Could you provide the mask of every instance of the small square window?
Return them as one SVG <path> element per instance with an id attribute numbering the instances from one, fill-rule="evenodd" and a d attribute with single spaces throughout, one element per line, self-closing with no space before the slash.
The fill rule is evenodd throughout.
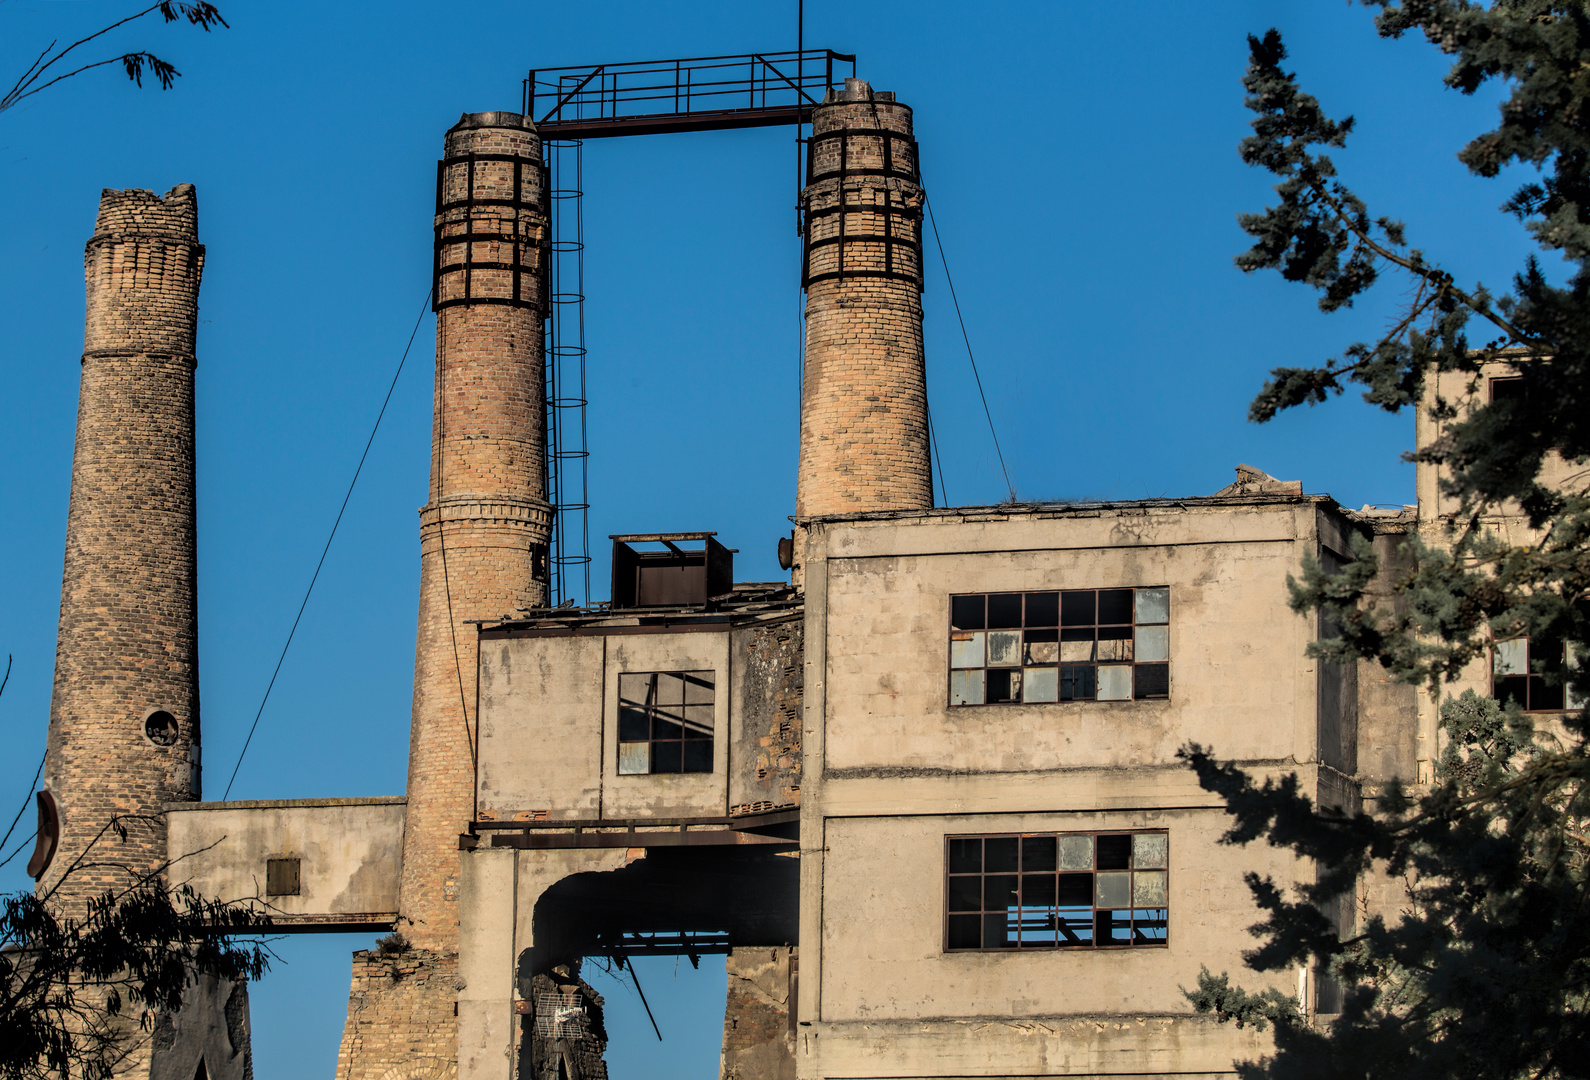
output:
<path id="1" fill-rule="evenodd" d="M 618 754 L 617 769 L 619 775 L 710 773 L 713 769 L 715 675 L 711 671 L 624 673 L 619 674 Z"/>

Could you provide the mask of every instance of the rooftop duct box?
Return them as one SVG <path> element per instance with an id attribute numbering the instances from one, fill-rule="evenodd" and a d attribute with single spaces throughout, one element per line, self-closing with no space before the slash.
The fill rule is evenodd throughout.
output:
<path id="1" fill-rule="evenodd" d="M 726 594 L 733 590 L 733 551 L 718 543 L 713 532 L 682 532 L 684 533 L 613 535 L 611 604 L 613 608 L 678 607 L 705 605 L 709 598 Z M 659 545 L 663 550 L 637 550 L 636 544 Z M 703 546 L 687 548 L 680 545 L 697 543 Z"/>

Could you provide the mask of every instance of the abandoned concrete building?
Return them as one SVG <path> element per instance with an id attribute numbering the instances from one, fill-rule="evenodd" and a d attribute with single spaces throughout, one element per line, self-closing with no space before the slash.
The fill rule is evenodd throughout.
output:
<path id="1" fill-rule="evenodd" d="M 1287 608 L 1285 581 L 1306 556 L 1341 560 L 1355 534 L 1372 539 L 1393 566 L 1400 537 L 1439 521 L 1435 478 L 1420 474 L 1418 508 L 1352 511 L 1249 467 L 1217 494 L 1123 502 L 944 508 L 933 504 L 922 336 L 921 185 L 909 106 L 855 78 L 836 80 L 829 69 L 795 79 L 811 129 L 803 201 L 807 340 L 794 531 L 779 541 L 785 581 L 735 582 L 734 554 L 714 532 L 614 536 L 610 600 L 555 607 L 555 462 L 547 447 L 550 182 L 542 139 L 592 137 L 602 123 L 685 131 L 690 116 L 531 120 L 531 111 L 466 114 L 447 133 L 437 175 L 435 412 L 429 500 L 420 511 L 420 593 L 407 792 L 390 798 L 201 802 L 194 567 L 193 404 L 197 295 L 203 262 L 194 189 L 105 191 L 87 257 L 88 313 L 46 783 L 60 826 L 54 873 L 117 811 L 165 814 L 135 853 L 215 897 L 255 896 L 283 931 L 396 930 L 404 941 L 356 955 L 337 1077 L 357 1080 L 602 1078 L 602 1003 L 578 977 L 582 957 L 724 953 L 730 974 L 722 1078 L 1215 1077 L 1265 1050 L 1265 1035 L 1194 1015 L 1182 992 L 1204 965 L 1238 971 L 1254 914 L 1243 871 L 1302 881 L 1315 871 L 1280 851 L 1218 845 L 1228 818 L 1174 755 L 1190 739 L 1263 774 L 1298 773 L 1323 806 L 1354 809 L 1392 779 L 1427 780 L 1437 730 L 1433 711 L 1375 667 L 1315 663 L 1304 652 L 1322 628 Z M 202 986 L 127 1075 L 249 1077 L 246 1002 L 235 988 Z M 1534 708 L 1562 708 L 1508 649 L 1495 674 Z M 1304 969 L 1274 984 L 1317 1013 L 1336 1009 L 1330 981 Z M 1343 926 L 1396 896 L 1369 883 L 1337 913 Z"/>

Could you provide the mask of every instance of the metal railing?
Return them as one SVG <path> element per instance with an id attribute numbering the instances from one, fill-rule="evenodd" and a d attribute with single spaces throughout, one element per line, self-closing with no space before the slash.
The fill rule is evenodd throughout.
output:
<path id="1" fill-rule="evenodd" d="M 548 138 L 579 138 L 792 124 L 809 121 L 811 108 L 855 71 L 855 57 L 830 50 L 808 50 L 531 70 L 523 82 L 523 114 L 532 117 Z"/>

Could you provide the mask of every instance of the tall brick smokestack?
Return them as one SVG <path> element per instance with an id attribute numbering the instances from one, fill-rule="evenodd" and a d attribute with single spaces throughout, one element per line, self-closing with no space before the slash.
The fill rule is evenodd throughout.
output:
<path id="1" fill-rule="evenodd" d="M 803 192 L 806 226 L 803 283 L 807 291 L 806 352 L 796 517 L 866 511 L 929 508 L 933 505 L 922 328 L 921 216 L 923 203 L 910 108 L 855 78 L 813 110 L 807 186 Z"/>
<path id="2" fill-rule="evenodd" d="M 54 894 L 68 912 L 80 911 L 86 898 L 158 869 L 167 857 L 162 804 L 199 798 L 200 727 L 197 634 L 194 409 L 195 345 L 198 295 L 205 254 L 198 240 L 196 189 L 183 183 L 161 197 L 147 190 L 104 191 L 85 259 L 87 307 L 52 703 L 44 779 L 61 812 L 61 844 L 39 888 L 52 889 L 115 815 L 142 815 L 152 820 L 130 821 L 125 842 L 107 834 Z"/>
<path id="3" fill-rule="evenodd" d="M 468 113 L 447 134 L 438 176 L 436 305 L 437 337 L 430 500 L 421 511 L 421 577 L 401 901 L 404 933 L 416 947 L 443 953 L 457 953 L 458 837 L 473 817 L 475 629 L 470 620 L 492 619 L 547 602 L 547 560 L 552 511 L 546 500 L 543 367 L 543 266 L 547 224 L 539 138 L 529 120 L 511 112 Z"/>

